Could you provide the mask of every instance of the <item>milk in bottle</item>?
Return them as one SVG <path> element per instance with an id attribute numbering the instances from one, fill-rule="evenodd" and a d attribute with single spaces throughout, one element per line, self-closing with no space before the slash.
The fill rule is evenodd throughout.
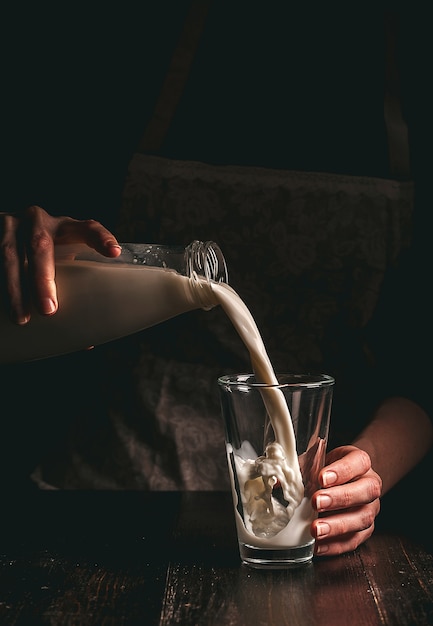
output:
<path id="1" fill-rule="evenodd" d="M 227 268 L 221 251 L 215 243 L 194 241 L 187 248 L 144 244 L 122 244 L 122 254 L 116 258 L 106 258 L 83 244 L 56 246 L 56 282 L 59 304 L 59 310 L 52 316 L 43 316 L 34 311 L 28 324 L 19 327 L 11 321 L 5 308 L 0 306 L 0 364 L 29 361 L 86 349 L 139 331 L 191 310 L 200 308 L 209 309 L 217 304 L 211 286 L 212 282 L 227 281 Z"/>

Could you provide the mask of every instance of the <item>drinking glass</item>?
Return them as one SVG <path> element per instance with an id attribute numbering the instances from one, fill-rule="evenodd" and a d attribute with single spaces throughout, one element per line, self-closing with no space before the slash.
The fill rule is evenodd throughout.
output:
<path id="1" fill-rule="evenodd" d="M 310 562 L 313 556 L 314 540 L 310 532 L 311 523 L 317 515 L 311 504 L 311 496 L 318 487 L 318 473 L 324 464 L 329 428 L 334 382 L 333 376 L 327 375 L 284 374 L 277 376 L 278 384 L 270 385 L 258 382 L 253 374 L 222 375 L 218 380 L 224 425 L 228 467 L 231 483 L 240 556 L 243 563 L 256 568 L 289 568 Z"/>

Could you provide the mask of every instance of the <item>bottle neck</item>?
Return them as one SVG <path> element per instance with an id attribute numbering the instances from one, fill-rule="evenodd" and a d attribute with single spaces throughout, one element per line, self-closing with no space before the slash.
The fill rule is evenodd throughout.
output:
<path id="1" fill-rule="evenodd" d="M 228 272 L 224 257 L 218 245 L 212 241 L 204 242 L 195 240 L 186 247 L 152 244 L 121 243 L 122 253 L 117 261 L 131 263 L 135 265 L 145 265 L 155 267 L 160 267 L 174 270 L 183 275 L 193 279 L 198 277 L 202 277 L 209 281 L 228 283 Z"/>
<path id="2" fill-rule="evenodd" d="M 191 279 L 203 278 L 208 281 L 228 283 L 228 275 L 227 266 L 221 250 L 217 244 L 211 241 L 203 242 L 195 240 L 186 247 L 143 243 L 121 243 L 122 252 L 117 258 L 108 258 L 101 255 L 94 250 L 83 244 L 76 244 L 56 246 L 56 259 L 74 259 L 78 261 L 97 261 L 102 263 L 119 264 L 125 263 L 138 266 L 158 267 L 173 270 Z"/>

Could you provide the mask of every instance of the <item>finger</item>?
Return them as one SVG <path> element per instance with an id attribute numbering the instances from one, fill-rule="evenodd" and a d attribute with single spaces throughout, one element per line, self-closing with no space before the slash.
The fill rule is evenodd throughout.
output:
<path id="1" fill-rule="evenodd" d="M 316 540 L 322 542 L 339 539 L 350 534 L 368 531 L 374 527 L 375 520 L 380 510 L 380 503 L 375 501 L 374 503 L 338 512 L 331 515 L 322 516 L 316 519 L 312 524 L 311 529 L 311 533 Z"/>
<path id="2" fill-rule="evenodd" d="M 370 503 L 360 506 L 334 512 L 331 514 L 322 515 L 312 522 L 311 531 L 314 537 L 318 539 L 325 537 L 331 538 L 353 532 L 357 532 L 365 530 L 373 526 L 376 518 L 380 511 L 380 501 L 378 499 Z"/>
<path id="3" fill-rule="evenodd" d="M 333 511 L 344 509 L 373 502 L 381 496 L 381 484 L 377 475 L 373 472 L 362 477 L 355 481 L 351 482 L 325 490 L 319 490 L 314 493 L 312 497 L 312 505 L 318 512 Z"/>
<path id="4" fill-rule="evenodd" d="M 99 222 L 95 220 L 78 220 L 71 218 L 62 218 L 58 225 L 55 239 L 55 243 L 84 243 L 106 257 L 117 257 L 121 252 L 121 247 L 113 234 Z"/>
<path id="5" fill-rule="evenodd" d="M 18 236 L 21 240 L 25 249 L 28 261 L 28 280 L 32 290 L 31 294 L 37 311 L 43 315 L 52 315 L 58 308 L 55 279 L 53 228 L 56 220 L 39 206 L 34 205 L 27 208 L 23 213 Z"/>
<path id="6" fill-rule="evenodd" d="M 2 278 L 3 292 L 11 319 L 16 323 L 23 325 L 30 320 L 29 302 L 23 282 L 24 266 L 26 261 L 23 250 L 20 255 L 19 243 L 17 239 L 18 220 L 15 216 L 7 214 L 2 214 L 0 239 L 1 247 L 1 265 L 3 272 Z"/>
<path id="7" fill-rule="evenodd" d="M 38 312 L 43 315 L 53 315 L 58 309 L 57 291 L 55 281 L 54 245 L 52 239 L 48 239 L 45 241 L 40 240 L 37 246 L 33 245 L 31 253 L 28 253 L 29 263 L 29 280 L 32 285 L 34 303 Z"/>
<path id="8" fill-rule="evenodd" d="M 56 217 L 49 214 L 39 206 L 34 205 L 27 208 L 22 214 L 24 238 L 32 248 L 38 249 L 43 242 L 48 238 L 56 244 L 77 243 L 84 243 L 106 256 L 118 256 L 120 252 L 120 247 L 114 235 L 97 220 L 80 220 L 67 216 Z"/>
<path id="9" fill-rule="evenodd" d="M 354 447 L 350 447 L 348 452 L 338 459 L 326 465 L 319 474 L 319 484 L 323 487 L 328 487 L 333 485 L 342 484 L 352 480 L 368 472 L 371 467 L 371 461 L 369 455 L 364 451 Z"/>
<path id="10" fill-rule="evenodd" d="M 316 556 L 325 557 L 337 556 L 345 553 L 352 552 L 371 537 L 374 531 L 374 527 L 371 527 L 365 530 L 348 534 L 337 538 L 329 539 L 316 540 L 314 548 L 314 553 Z"/>

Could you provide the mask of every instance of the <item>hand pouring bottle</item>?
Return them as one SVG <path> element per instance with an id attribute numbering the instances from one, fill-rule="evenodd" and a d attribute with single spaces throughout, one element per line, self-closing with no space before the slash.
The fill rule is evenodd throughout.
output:
<path id="1" fill-rule="evenodd" d="M 194 309 L 209 309 L 218 304 L 212 292 L 212 282 L 228 282 L 226 262 L 220 249 L 214 242 L 193 241 L 187 248 L 152 244 L 121 243 L 122 253 L 116 258 L 106 258 L 83 244 L 56 246 L 56 281 L 59 304 L 59 310 L 51 316 L 42 316 L 33 309 L 30 322 L 23 326 L 17 325 L 10 320 L 5 309 L 0 307 L 0 364 L 29 361 L 68 353 L 88 348 L 137 332 Z"/>

